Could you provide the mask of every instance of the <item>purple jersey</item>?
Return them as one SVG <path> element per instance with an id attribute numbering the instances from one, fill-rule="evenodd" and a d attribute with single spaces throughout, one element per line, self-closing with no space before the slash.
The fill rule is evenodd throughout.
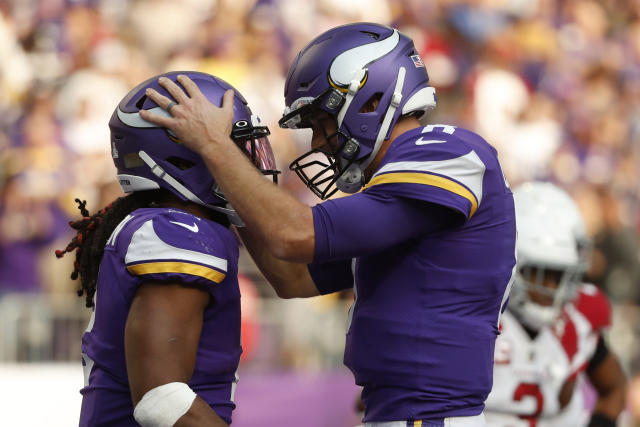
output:
<path id="1" fill-rule="evenodd" d="M 500 314 L 504 308 L 515 264 L 515 222 L 513 198 L 501 170 L 495 149 L 471 131 L 451 126 L 433 125 L 405 132 L 391 144 L 378 169 L 363 191 L 352 196 L 326 201 L 313 208 L 316 237 L 315 260 L 310 269 L 315 282 L 328 280 L 332 268 L 339 283 L 347 283 L 346 264 L 351 264 L 356 299 L 350 313 L 344 361 L 354 374 L 356 383 L 364 387 L 365 421 L 440 420 L 445 417 L 478 415 L 483 409 L 485 400 L 491 389 L 494 347 Z M 443 211 L 453 218 L 448 224 L 441 219 Z M 313 273 L 323 266 L 327 270 L 322 274 Z M 441 223 L 436 229 L 424 222 Z"/>
<path id="2" fill-rule="evenodd" d="M 194 372 L 188 385 L 214 409 L 225 422 L 230 423 L 232 411 L 235 407 L 233 396 L 237 379 L 236 374 L 241 352 L 240 337 L 240 296 L 237 278 L 238 246 L 235 236 L 226 228 L 212 221 L 173 208 L 144 208 L 135 211 L 124 219 L 113 232 L 105 247 L 98 278 L 93 315 L 82 339 L 82 355 L 85 374 L 85 386 L 81 391 L 83 397 L 80 426 L 138 426 L 133 417 L 133 407 L 128 383 L 124 344 L 124 329 L 130 306 L 139 286 L 146 281 L 177 282 L 199 286 L 210 293 L 212 302 L 205 310 Z"/>

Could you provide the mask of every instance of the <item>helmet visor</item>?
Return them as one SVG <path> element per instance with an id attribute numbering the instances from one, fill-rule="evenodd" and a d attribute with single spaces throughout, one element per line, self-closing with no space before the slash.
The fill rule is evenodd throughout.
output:
<path id="1" fill-rule="evenodd" d="M 235 122 L 231 136 L 238 146 L 247 156 L 255 167 L 264 175 L 271 175 L 274 182 L 277 183 L 277 176 L 280 172 L 277 168 L 276 162 L 268 136 L 270 132 L 266 126 L 255 126 L 259 121 L 258 117 L 253 116 L 251 125 L 244 121 Z"/>
<path id="2" fill-rule="evenodd" d="M 304 97 L 296 100 L 290 106 L 285 109 L 283 116 L 278 123 L 281 128 L 297 129 L 308 128 L 312 127 L 310 119 L 315 108 L 316 102 L 316 98 L 310 97 Z"/>
<path id="3" fill-rule="evenodd" d="M 265 136 L 260 138 L 245 140 L 244 143 L 244 149 L 252 163 L 262 172 L 268 172 L 270 173 L 277 170 L 275 158 L 268 138 Z"/>
<path id="4" fill-rule="evenodd" d="M 314 116 L 318 114 L 319 110 L 323 110 L 327 112 L 331 115 L 336 115 L 346 100 L 343 95 L 337 89 L 329 88 L 316 97 L 301 97 L 292 102 L 290 106 L 286 107 L 282 118 L 278 121 L 280 128 L 299 129 L 312 127 L 311 120 Z"/>

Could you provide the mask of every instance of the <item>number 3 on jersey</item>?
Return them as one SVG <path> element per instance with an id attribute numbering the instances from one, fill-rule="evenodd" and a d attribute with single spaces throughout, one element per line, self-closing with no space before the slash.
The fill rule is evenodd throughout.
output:
<path id="1" fill-rule="evenodd" d="M 513 399 L 518 402 L 522 400 L 526 397 L 534 397 L 536 400 L 536 409 L 534 413 L 529 415 L 520 415 L 520 418 L 528 421 L 530 427 L 535 427 L 537 417 L 542 413 L 544 401 L 544 397 L 537 383 L 522 383 L 515 389 Z"/>

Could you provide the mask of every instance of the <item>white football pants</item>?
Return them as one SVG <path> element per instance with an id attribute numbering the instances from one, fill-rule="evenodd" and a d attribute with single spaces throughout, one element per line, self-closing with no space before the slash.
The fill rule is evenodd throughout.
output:
<path id="1" fill-rule="evenodd" d="M 484 414 L 480 414 L 475 416 L 457 417 L 444 418 L 444 427 L 486 427 L 486 424 Z M 401 421 L 379 422 L 368 422 L 358 427 L 428 427 L 442 425 L 442 424 L 431 423 L 427 421 L 422 422 L 418 420 L 416 421 Z"/>

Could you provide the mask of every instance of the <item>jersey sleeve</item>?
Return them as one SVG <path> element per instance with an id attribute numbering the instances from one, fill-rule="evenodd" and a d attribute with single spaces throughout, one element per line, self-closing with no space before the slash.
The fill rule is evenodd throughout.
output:
<path id="1" fill-rule="evenodd" d="M 577 309 L 589 322 L 594 331 L 598 331 L 611 325 L 611 307 L 607 296 L 598 288 L 594 285 L 590 284 L 583 284 L 579 289 L 574 303 Z"/>
<path id="2" fill-rule="evenodd" d="M 207 287 L 221 283 L 227 275 L 228 252 L 224 245 L 224 240 L 216 235 L 207 223 L 194 216 L 185 214 L 165 214 L 154 216 L 143 223 L 133 234 L 126 251 L 125 260 L 126 269 L 130 274 L 138 276 L 144 281 L 176 282 Z"/>
<path id="3" fill-rule="evenodd" d="M 467 219 L 473 216 L 482 202 L 483 182 L 486 166 L 476 152 L 463 143 L 455 136 L 442 133 L 429 132 L 415 135 L 399 141 L 396 147 L 392 144 L 380 167 L 365 187 L 364 191 L 369 192 L 382 189 L 400 196 L 439 204 L 461 212 Z"/>
<path id="4" fill-rule="evenodd" d="M 378 252 L 410 239 L 436 230 L 445 229 L 459 219 L 459 214 L 448 208 L 439 205 L 379 192 L 361 192 L 353 195 L 327 201 L 312 207 L 315 233 L 315 242 L 314 263 L 350 259 Z"/>
<path id="5" fill-rule="evenodd" d="M 314 283 L 320 294 L 323 295 L 352 288 L 354 283 L 351 259 L 346 259 L 336 261 L 312 263 L 308 265 L 308 269 Z"/>

